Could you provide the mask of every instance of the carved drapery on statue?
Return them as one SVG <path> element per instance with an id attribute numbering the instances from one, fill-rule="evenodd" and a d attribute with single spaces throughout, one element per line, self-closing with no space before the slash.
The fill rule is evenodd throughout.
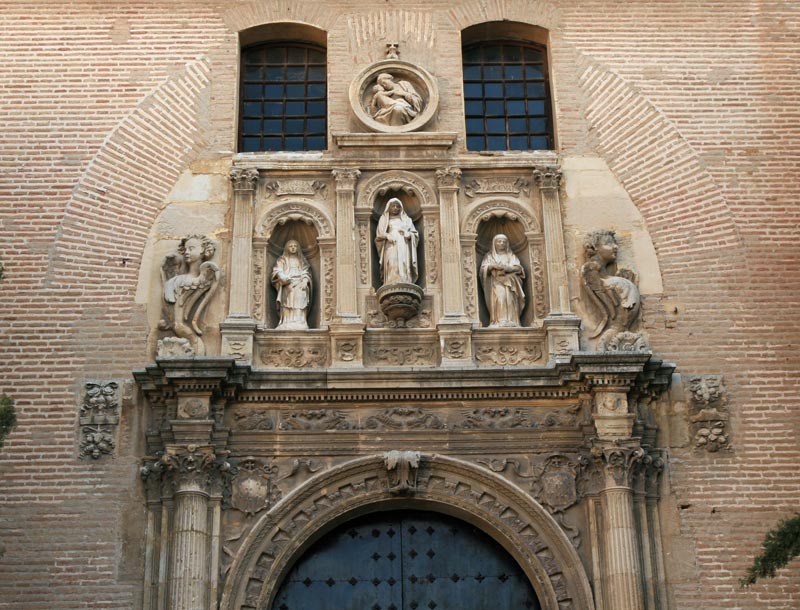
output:
<path id="1" fill-rule="evenodd" d="M 163 317 L 159 324 L 160 330 L 173 331 L 176 337 L 159 340 L 158 357 L 193 356 L 203 356 L 206 352 L 202 338 L 203 332 L 202 326 L 204 314 L 211 298 L 217 290 L 221 277 L 221 272 L 218 266 L 210 260 L 214 256 L 216 248 L 213 242 L 205 236 L 192 235 L 182 239 L 176 252 L 165 257 L 161 270 L 163 289 Z"/>
<path id="2" fill-rule="evenodd" d="M 631 270 L 618 268 L 616 263 L 619 246 L 614 231 L 608 230 L 597 230 L 588 234 L 583 242 L 587 260 L 581 268 L 582 279 L 589 299 L 601 317 L 600 322 L 590 337 L 598 339 L 598 351 L 639 351 L 647 348 L 646 340 L 641 333 L 632 332 L 632 328 L 639 319 L 641 311 L 641 299 L 636 283 L 636 274 Z"/>
<path id="3" fill-rule="evenodd" d="M 489 313 L 491 327 L 520 327 L 520 315 L 525 306 L 525 298 L 522 280 L 526 277 L 519 259 L 511 250 L 507 235 L 499 234 L 493 238 L 491 248 L 483 260 L 480 271 L 480 276 Z"/>
<path id="4" fill-rule="evenodd" d="M 312 278 L 310 266 L 303 254 L 302 249 L 298 241 L 290 239 L 285 245 L 283 253 L 278 259 L 272 271 L 271 280 L 277 292 L 276 305 L 279 318 L 277 329 L 289 330 L 308 329 L 307 316 L 311 305 L 312 287 Z"/>

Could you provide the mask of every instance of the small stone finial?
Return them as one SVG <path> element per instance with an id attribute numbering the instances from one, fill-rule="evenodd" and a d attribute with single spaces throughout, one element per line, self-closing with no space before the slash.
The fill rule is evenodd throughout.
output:
<path id="1" fill-rule="evenodd" d="M 399 43 L 386 43 L 386 58 L 388 59 L 395 60 L 399 59 Z"/>

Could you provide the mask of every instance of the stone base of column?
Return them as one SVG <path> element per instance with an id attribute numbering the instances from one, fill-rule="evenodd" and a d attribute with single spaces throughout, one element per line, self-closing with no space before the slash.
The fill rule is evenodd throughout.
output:
<path id="1" fill-rule="evenodd" d="M 437 325 L 440 341 L 442 367 L 469 367 L 474 366 L 471 337 L 472 333 L 472 324 L 464 321 L 449 321 L 445 319 Z"/>
<path id="2" fill-rule="evenodd" d="M 252 318 L 246 317 L 230 317 L 220 324 L 220 329 L 222 338 L 221 355 L 231 357 L 238 361 L 252 363 L 253 359 L 253 342 L 255 331 L 257 324 Z"/>
<path id="3" fill-rule="evenodd" d="M 331 367 L 363 367 L 363 340 L 365 332 L 365 326 L 359 318 L 357 322 L 338 322 L 330 324 L 329 329 L 331 352 Z"/>
<path id="4" fill-rule="evenodd" d="M 581 323 L 581 319 L 572 314 L 552 314 L 543 320 L 543 326 L 546 331 L 549 356 L 551 360 L 557 360 L 563 358 L 565 362 L 569 361 L 570 354 L 580 350 L 579 339 L 579 334 Z"/>

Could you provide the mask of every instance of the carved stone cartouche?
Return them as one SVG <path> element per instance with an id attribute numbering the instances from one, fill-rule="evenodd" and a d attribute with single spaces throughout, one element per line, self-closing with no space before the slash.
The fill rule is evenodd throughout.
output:
<path id="1" fill-rule="evenodd" d="M 214 243 L 205 236 L 192 235 L 182 239 L 176 252 L 165 257 L 161 270 L 163 289 L 163 319 L 158 323 L 161 330 L 172 331 L 179 338 L 186 342 L 165 341 L 159 342 L 158 356 L 164 358 L 179 356 L 205 356 L 205 346 L 202 337 L 203 332 L 202 327 L 203 317 L 210 300 L 216 291 L 221 278 L 221 272 L 218 266 L 209 260 L 214 256 L 216 249 Z"/>
<path id="2" fill-rule="evenodd" d="M 598 338 L 598 351 L 639 351 L 647 348 L 646 342 L 641 334 L 630 330 L 639 319 L 641 310 L 641 298 L 637 287 L 635 274 L 631 270 L 617 268 L 616 260 L 619 247 L 614 231 L 608 230 L 597 230 L 588 234 L 583 242 L 587 260 L 581 269 L 582 279 L 590 301 L 602 319 L 590 338 Z"/>

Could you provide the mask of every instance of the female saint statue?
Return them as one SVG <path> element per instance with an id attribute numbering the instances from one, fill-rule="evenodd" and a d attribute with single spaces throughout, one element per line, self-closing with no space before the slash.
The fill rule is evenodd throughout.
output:
<path id="1" fill-rule="evenodd" d="M 480 270 L 480 276 L 490 319 L 489 327 L 520 327 L 520 314 L 525 306 L 525 298 L 522 281 L 525 277 L 525 273 L 517 256 L 511 250 L 507 236 L 503 234 L 498 234 L 493 239 L 491 249 L 483 259 Z"/>
<path id="2" fill-rule="evenodd" d="M 411 83 L 405 80 L 395 81 L 393 76 L 388 73 L 382 73 L 377 78 L 377 84 L 372 87 L 373 94 L 370 104 L 370 110 L 373 118 L 379 122 L 391 126 L 399 126 L 407 124 L 415 118 L 422 109 L 423 103 L 422 98 Z"/>
<path id="3" fill-rule="evenodd" d="M 280 330 L 287 330 L 308 329 L 307 317 L 311 302 L 312 290 L 312 277 L 309 264 L 303 254 L 299 243 L 295 240 L 288 240 L 285 245 L 283 253 L 278 259 L 272 271 L 271 281 L 277 292 L 276 304 L 280 322 L 276 328 Z"/>
<path id="4" fill-rule="evenodd" d="M 204 312 L 219 283 L 221 272 L 218 266 L 209 260 L 215 255 L 215 247 L 213 242 L 205 236 L 193 235 L 181 240 L 176 253 L 166 257 L 162 266 L 163 297 L 164 301 L 163 318 L 158 325 L 161 330 L 173 330 L 177 337 L 187 341 L 193 354 L 199 356 L 205 355 L 205 347 L 201 337 L 203 333 L 201 325 Z"/>
<path id="5" fill-rule="evenodd" d="M 379 256 L 379 261 L 381 268 L 383 285 L 402 283 L 413 284 L 418 278 L 417 247 L 419 239 L 418 233 L 411 219 L 405 212 L 400 200 L 392 197 L 386 204 L 384 212 L 379 220 L 375 242 Z"/>

